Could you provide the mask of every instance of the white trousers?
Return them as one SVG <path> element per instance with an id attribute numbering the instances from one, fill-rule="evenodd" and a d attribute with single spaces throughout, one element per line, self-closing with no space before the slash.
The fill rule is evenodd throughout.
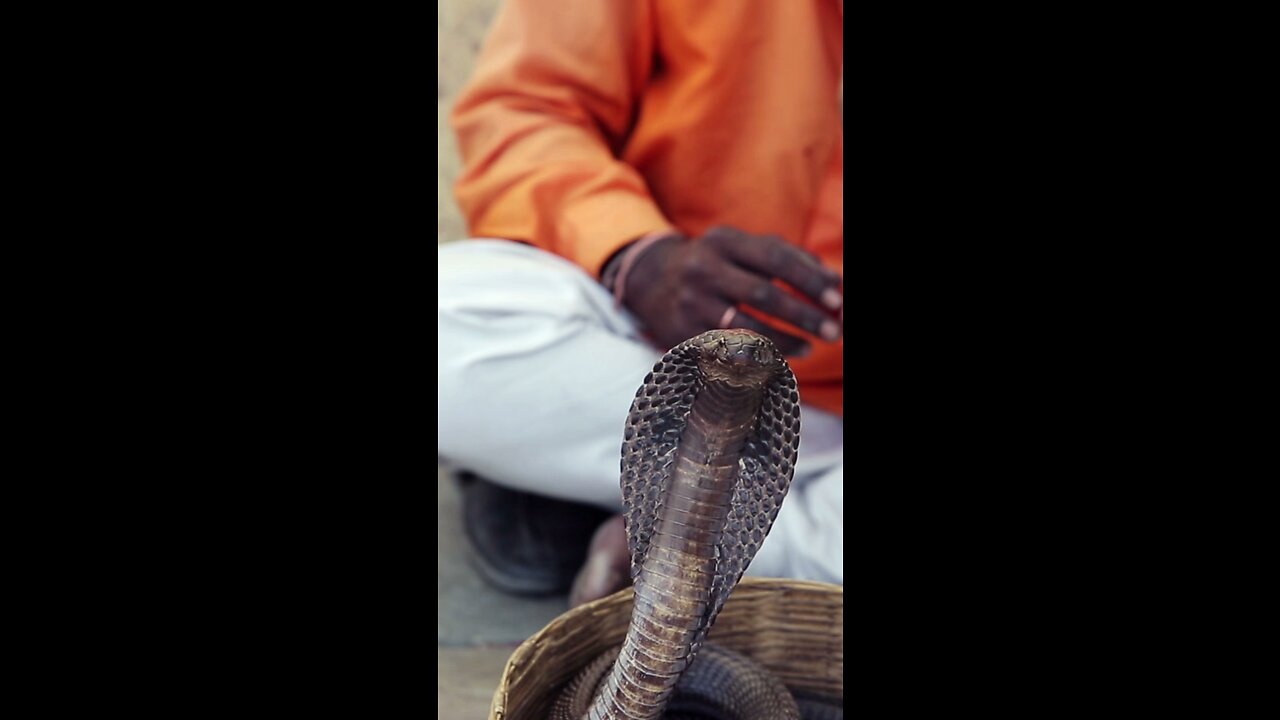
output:
<path id="1" fill-rule="evenodd" d="M 616 308 L 609 293 L 585 272 L 567 260 L 526 245 L 502 240 L 470 240 L 439 246 L 438 453 L 442 461 L 512 488 L 620 510 L 620 453 L 624 423 L 636 391 L 662 353 L 642 338 L 633 315 Z M 800 449 L 793 484 L 772 531 L 747 573 L 843 583 L 843 421 L 838 416 L 802 404 Z"/>

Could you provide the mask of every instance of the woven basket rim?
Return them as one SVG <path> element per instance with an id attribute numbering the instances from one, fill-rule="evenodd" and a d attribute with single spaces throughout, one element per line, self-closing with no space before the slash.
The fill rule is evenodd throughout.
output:
<path id="1" fill-rule="evenodd" d="M 837 690 L 843 696 L 843 586 L 807 580 L 745 577 L 730 597 L 708 637 L 709 642 L 719 642 L 764 662 L 761 657 L 799 666 L 790 679 L 802 685 L 808 681 L 830 692 Z M 629 621 L 633 590 L 628 588 L 562 613 L 515 648 L 505 665 L 491 704 L 490 720 L 515 720 L 509 712 L 520 707 L 513 703 L 513 690 L 523 697 L 531 694 L 530 685 L 549 696 L 591 658 L 611 644 L 605 640 L 619 635 Z M 537 697 L 528 704 L 540 705 Z"/>

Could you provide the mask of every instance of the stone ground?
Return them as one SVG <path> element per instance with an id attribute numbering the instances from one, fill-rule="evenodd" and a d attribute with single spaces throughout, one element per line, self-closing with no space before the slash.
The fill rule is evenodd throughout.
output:
<path id="1" fill-rule="evenodd" d="M 525 599 L 503 595 L 489 588 L 469 565 L 459 514 L 459 496 L 453 483 L 443 471 L 438 471 L 438 717 L 453 720 L 484 720 L 507 658 L 518 644 L 567 608 L 567 598 Z M 438 228 L 438 243 L 460 239 L 466 231 L 464 223 L 452 199 L 451 188 L 460 167 L 455 143 L 447 125 L 447 115 L 458 91 L 469 74 L 498 0 L 445 0 L 438 4 Z"/>
<path id="2" fill-rule="evenodd" d="M 469 563 L 467 547 L 460 520 L 460 498 L 453 481 L 442 469 L 438 470 L 438 717 L 459 720 L 484 719 L 506 661 L 517 645 L 568 608 L 566 596 L 532 599 L 508 596 L 491 589 L 476 573 Z"/>

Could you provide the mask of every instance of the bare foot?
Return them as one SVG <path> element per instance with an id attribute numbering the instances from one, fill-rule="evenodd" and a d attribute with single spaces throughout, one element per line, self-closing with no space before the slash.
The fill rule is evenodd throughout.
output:
<path id="1" fill-rule="evenodd" d="M 630 584 L 630 554 L 628 549 L 623 516 L 616 515 L 603 523 L 594 534 L 589 547 L 586 561 L 574 580 L 569 597 L 570 608 L 604 597 L 624 588 Z"/>

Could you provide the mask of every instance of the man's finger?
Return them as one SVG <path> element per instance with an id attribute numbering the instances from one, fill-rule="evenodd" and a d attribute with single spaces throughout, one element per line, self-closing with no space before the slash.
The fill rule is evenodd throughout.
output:
<path id="1" fill-rule="evenodd" d="M 808 354 L 811 349 L 810 345 L 801 338 L 775 329 L 742 312 L 738 311 L 732 314 L 728 327 L 749 329 L 767 337 L 775 344 L 783 355 L 796 356 L 803 356 Z M 715 326 L 720 326 L 720 321 L 726 317 L 723 311 L 718 318 L 710 321 Z"/>
<path id="2" fill-rule="evenodd" d="M 738 267 L 730 265 L 722 269 L 712 280 L 717 290 L 729 299 L 749 305 L 754 308 L 829 341 L 835 341 L 840 336 L 840 326 L 827 314 L 810 304 L 793 296 L 766 278 L 743 270 Z"/>
<path id="3" fill-rule="evenodd" d="M 743 234 L 723 243 L 724 250 L 735 262 L 749 269 L 784 281 L 832 312 L 837 310 L 843 302 L 838 288 L 842 280 L 838 273 L 822 265 L 810 254 L 786 243 L 776 236 L 763 236 Z"/>

